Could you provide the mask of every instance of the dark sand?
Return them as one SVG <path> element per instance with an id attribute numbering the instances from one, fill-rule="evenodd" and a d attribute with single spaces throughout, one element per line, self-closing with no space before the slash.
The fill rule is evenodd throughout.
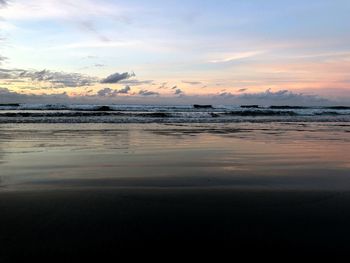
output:
<path id="1" fill-rule="evenodd" d="M 242 251 L 272 253 L 284 251 L 298 254 L 302 252 L 315 252 L 319 254 L 347 253 L 350 242 L 350 192 L 304 191 L 281 191 L 210 189 L 125 189 L 91 190 L 59 190 L 27 192 L 9 192 L 0 194 L 0 203 L 1 259 L 37 257 L 65 256 L 84 257 L 112 255 L 132 250 L 158 253 L 165 250 L 179 255 L 184 251 L 203 254 L 221 252 L 238 254 Z"/>

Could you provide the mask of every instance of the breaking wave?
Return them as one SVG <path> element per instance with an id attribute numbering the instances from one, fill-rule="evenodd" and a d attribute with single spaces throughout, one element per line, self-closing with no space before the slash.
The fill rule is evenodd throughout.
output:
<path id="1" fill-rule="evenodd" d="M 86 123 L 90 122 L 95 123 L 147 123 L 151 122 L 168 123 L 185 123 L 198 122 L 202 123 L 209 122 L 217 123 L 222 122 L 240 122 L 249 121 L 253 122 L 296 121 L 304 121 L 308 122 L 319 121 L 346 122 L 350 121 L 350 107 L 343 106 L 321 107 L 281 106 L 270 106 L 266 107 L 257 105 L 227 106 L 195 105 L 173 106 L 147 105 L 75 105 L 53 104 L 0 104 L 0 123 L 65 123 Z"/>

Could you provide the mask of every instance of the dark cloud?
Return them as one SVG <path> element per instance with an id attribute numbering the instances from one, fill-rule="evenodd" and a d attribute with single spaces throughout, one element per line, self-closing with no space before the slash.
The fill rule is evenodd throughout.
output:
<path id="1" fill-rule="evenodd" d="M 48 70 L 47 70 L 41 70 L 43 71 L 25 72 L 23 76 L 25 77 L 29 77 L 31 80 L 36 81 L 41 81 L 48 82 L 56 84 L 60 84 L 66 87 L 75 87 L 88 86 L 95 82 L 97 80 L 94 78 L 77 73 L 53 72 Z"/>
<path id="2" fill-rule="evenodd" d="M 141 90 L 140 92 L 139 90 L 139 95 L 146 96 L 158 96 L 161 95 L 157 92 L 150 91 L 146 90 Z"/>
<path id="3" fill-rule="evenodd" d="M 230 98 L 235 97 L 237 96 L 233 94 L 228 92 L 223 92 L 218 95 L 219 97 Z"/>
<path id="4" fill-rule="evenodd" d="M 177 89 L 177 86 L 176 85 L 172 87 L 173 90 Z"/>
<path id="5" fill-rule="evenodd" d="M 174 93 L 175 95 L 179 95 L 183 94 L 183 91 L 180 89 L 176 89 Z"/>
<path id="6" fill-rule="evenodd" d="M 168 89 L 167 85 L 166 87 L 167 83 L 168 82 L 164 82 L 160 84 L 162 85 L 157 88 L 159 89 Z"/>
<path id="7" fill-rule="evenodd" d="M 65 102 L 69 100 L 69 96 L 64 92 L 65 93 L 55 94 L 43 94 L 39 95 L 29 94 L 23 94 L 8 90 L 7 88 L 0 88 L 0 103 L 35 103 L 52 102 L 54 103 Z"/>
<path id="8" fill-rule="evenodd" d="M 101 83 L 106 84 L 114 84 L 126 79 L 128 79 L 135 76 L 135 74 L 133 73 L 123 72 L 125 73 L 115 73 L 111 75 L 110 75 L 104 79 L 101 80 Z"/>
<path id="9" fill-rule="evenodd" d="M 97 94 L 98 96 L 103 97 L 114 97 L 118 95 L 119 94 L 128 94 L 131 89 L 130 86 L 127 86 L 122 89 L 118 90 L 114 90 L 109 88 L 105 88 L 98 91 Z"/>
<path id="10" fill-rule="evenodd" d="M 296 93 L 286 90 L 281 90 L 274 92 L 269 89 L 264 92 L 256 93 L 246 93 L 237 95 L 230 93 L 226 92 L 219 94 L 219 98 L 225 100 L 229 99 L 233 103 L 250 103 L 262 105 L 266 104 L 267 105 L 279 104 L 302 105 L 320 105 L 329 103 L 329 100 L 315 95 L 309 95 L 301 93 Z"/>
<path id="11" fill-rule="evenodd" d="M 238 92 L 244 92 L 248 89 L 246 88 L 241 88 L 243 89 L 239 89 Z"/>
<path id="12" fill-rule="evenodd" d="M 238 96 L 241 98 L 250 99 L 273 99 L 284 100 L 294 98 L 303 98 L 305 97 L 312 98 L 310 97 L 315 98 L 315 96 L 305 95 L 301 93 L 294 93 L 290 91 L 286 90 L 281 90 L 274 92 L 273 92 L 269 89 L 264 92 L 258 93 L 246 93 Z"/>
<path id="13" fill-rule="evenodd" d="M 24 76 L 29 78 L 34 81 L 41 81 L 59 84 L 61 84 L 66 87 L 73 87 L 88 86 L 95 82 L 97 80 L 94 78 L 77 73 L 53 72 L 48 70 L 41 70 L 43 71 L 25 72 Z"/>
<path id="14" fill-rule="evenodd" d="M 80 104 L 101 102 L 108 103 L 122 103 L 145 104 L 159 104 L 159 103 L 171 105 L 177 104 L 182 105 L 188 105 L 198 103 L 202 104 L 223 105 L 241 105 L 245 104 L 274 105 L 326 106 L 327 105 L 350 105 L 350 100 L 347 98 L 341 98 L 334 100 L 329 100 L 313 95 L 309 95 L 282 90 L 274 92 L 268 90 L 264 92 L 249 94 L 237 94 L 225 93 L 215 96 L 205 95 L 189 96 L 185 96 L 181 94 L 177 96 L 161 96 L 156 92 L 145 90 L 140 91 L 138 94 L 129 92 L 130 96 L 116 96 L 118 91 L 107 88 L 100 92 L 100 96 L 94 95 L 92 89 L 88 90 L 89 95 L 77 95 L 71 98 L 67 93 L 46 94 L 35 95 L 33 94 L 26 94 L 12 91 L 6 88 L 0 88 L 0 103 L 82 103 Z M 128 90 L 127 87 L 121 90 Z"/>
<path id="15" fill-rule="evenodd" d="M 129 79 L 135 76 L 135 73 L 115 73 L 101 80 L 101 79 L 78 73 L 74 73 L 58 72 L 47 70 L 43 70 L 39 71 L 35 70 L 13 69 L 0 68 L 0 80 L 13 81 L 11 82 L 23 80 L 39 82 L 48 82 L 53 84 L 52 88 L 75 87 L 89 86 L 91 85 L 100 83 L 105 84 L 122 84 L 126 86 L 135 86 L 148 84 L 148 85 L 153 83 L 153 80 L 145 80 Z M 8 58 L 0 56 L 0 64 Z M 103 67 L 103 64 L 95 64 L 96 67 Z"/>
<path id="16" fill-rule="evenodd" d="M 130 86 L 126 86 L 122 89 L 118 90 L 118 93 L 121 94 L 128 94 L 131 89 Z"/>
<path id="17" fill-rule="evenodd" d="M 4 95 L 12 93 L 6 88 L 1 88 L 0 86 L 0 95 Z"/>
<path id="18" fill-rule="evenodd" d="M 24 70 L 12 69 L 4 69 L 0 68 L 0 79 L 12 80 L 16 80 L 20 79 Z"/>
<path id="19" fill-rule="evenodd" d="M 198 85 L 203 83 L 196 81 L 195 81 L 182 81 L 182 83 L 193 85 Z"/>
<path id="20" fill-rule="evenodd" d="M 49 82 L 55 85 L 55 88 L 66 87 L 75 87 L 88 86 L 92 84 L 97 82 L 97 78 L 92 77 L 80 74 L 81 73 L 74 73 L 56 72 L 48 70 L 37 71 L 33 70 L 13 69 L 0 69 L 0 79 L 17 80 L 21 80 L 25 79 L 38 82 Z"/>
<path id="21" fill-rule="evenodd" d="M 109 88 L 106 88 L 99 90 L 97 93 L 98 96 L 104 97 L 109 96 L 113 96 L 114 90 L 113 90 Z"/>

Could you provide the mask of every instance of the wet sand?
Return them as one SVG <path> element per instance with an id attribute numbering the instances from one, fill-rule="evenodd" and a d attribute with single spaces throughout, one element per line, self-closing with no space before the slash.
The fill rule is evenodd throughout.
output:
<path id="1" fill-rule="evenodd" d="M 350 243 L 350 192 L 304 191 L 274 191 L 214 189 L 133 189 L 97 190 L 83 190 L 21 192 L 1 193 L 0 200 L 1 259 L 21 257 L 49 257 L 55 256 L 84 257 L 112 255 L 132 250 L 136 251 L 172 251 L 178 255 L 185 251 L 206 253 L 227 252 L 238 254 L 248 251 L 252 253 L 262 252 L 274 254 L 282 251 L 297 254 L 304 252 L 323 254 L 347 253 Z"/>
<path id="2" fill-rule="evenodd" d="M 84 126 L 36 126 L 2 127 L 0 145 L 0 176 L 1 180 L 0 203 L 0 260 L 5 262 L 19 258 L 42 257 L 51 259 L 55 257 L 80 258 L 115 256 L 128 251 L 146 251 L 159 254 L 161 250 L 177 255 L 189 250 L 192 254 L 225 253 L 253 255 L 258 252 L 273 253 L 284 251 L 296 254 L 303 252 L 334 255 L 346 254 L 350 246 L 350 168 L 348 155 L 349 139 L 348 127 L 338 128 L 332 127 L 333 134 L 325 126 L 306 127 L 296 126 L 270 127 L 252 126 L 211 128 L 175 127 L 154 125 L 146 126 Z"/>

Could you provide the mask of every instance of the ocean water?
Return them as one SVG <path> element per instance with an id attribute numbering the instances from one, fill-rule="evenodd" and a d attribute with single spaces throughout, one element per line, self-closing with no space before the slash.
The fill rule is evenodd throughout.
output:
<path id="1" fill-rule="evenodd" d="M 331 107 L 261 106 L 256 105 L 242 106 L 213 106 L 203 107 L 191 105 L 182 106 L 130 105 L 83 105 L 9 104 L 0 106 L 0 189 L 12 189 L 38 187 L 138 187 L 226 187 L 304 189 L 320 189 L 324 190 L 349 189 L 350 176 L 350 107 Z"/>
<path id="2" fill-rule="evenodd" d="M 192 105 L 177 106 L 147 105 L 81 105 L 75 104 L 71 105 L 59 104 L 0 104 L 0 123 L 226 123 L 249 122 L 350 122 L 350 107 L 341 106 L 313 107 L 287 106 L 261 106 L 257 105 L 237 106 L 231 106 L 215 105 L 208 107 L 196 107 Z"/>

